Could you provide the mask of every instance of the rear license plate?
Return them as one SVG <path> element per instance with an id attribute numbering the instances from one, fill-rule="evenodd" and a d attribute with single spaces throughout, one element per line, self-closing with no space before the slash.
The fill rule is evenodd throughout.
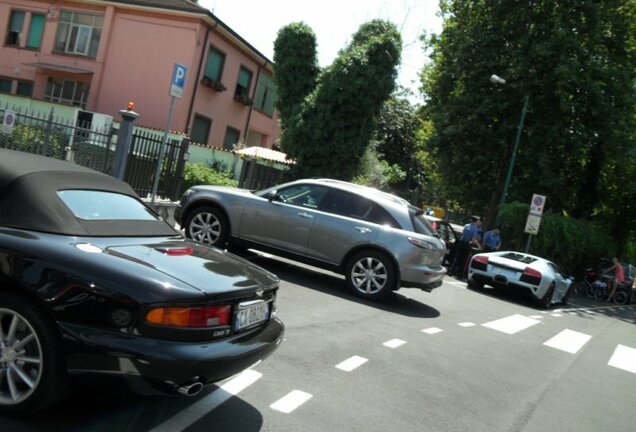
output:
<path id="1" fill-rule="evenodd" d="M 236 318 L 235 330 L 241 330 L 250 327 L 267 320 L 269 317 L 269 302 L 259 301 L 258 303 L 248 302 L 239 304 L 238 312 Z"/>
<path id="2" fill-rule="evenodd" d="M 513 280 L 516 279 L 516 272 L 509 270 L 496 267 L 492 267 L 494 268 L 492 270 L 495 275 L 499 275 L 505 277 L 509 280 Z"/>

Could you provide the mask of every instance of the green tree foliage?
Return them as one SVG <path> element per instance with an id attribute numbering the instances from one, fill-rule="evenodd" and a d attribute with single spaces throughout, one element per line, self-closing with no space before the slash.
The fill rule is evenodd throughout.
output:
<path id="1" fill-rule="evenodd" d="M 624 237 L 636 220 L 634 205 L 636 182 L 627 180 L 633 175 L 636 155 L 634 151 L 636 94 L 635 4 L 634 0 L 530 0 L 522 4 L 514 0 L 496 0 L 452 1 L 443 2 L 444 29 L 441 35 L 428 38 L 432 61 L 421 75 L 427 103 L 424 114 L 434 127 L 429 143 L 445 180 L 465 208 L 494 215 L 501 195 L 524 98 L 528 95 L 530 102 L 507 201 L 529 201 L 532 193 L 547 194 L 549 207 L 556 213 L 566 211 L 573 216 L 603 220 L 616 238 Z M 507 79 L 507 85 L 494 85 L 488 79 L 494 73 Z"/>
<path id="2" fill-rule="evenodd" d="M 182 192 L 184 192 L 190 187 L 198 185 L 214 185 L 238 187 L 238 182 L 233 179 L 231 172 L 221 171 L 217 171 L 201 163 L 194 163 L 186 162 L 183 175 Z"/>
<path id="3" fill-rule="evenodd" d="M 317 62 L 316 37 L 312 29 L 304 23 L 299 22 L 290 24 L 280 29 L 274 44 L 274 76 L 278 91 L 277 104 L 282 128 L 286 127 L 293 113 L 309 93 L 315 89 L 318 76 L 320 70 Z"/>
<path id="4" fill-rule="evenodd" d="M 377 118 L 377 125 L 374 138 L 378 141 L 377 150 L 379 156 L 388 166 L 387 174 L 389 174 L 391 187 L 395 193 L 410 198 L 417 197 L 417 192 L 425 178 L 424 168 L 418 158 L 418 150 L 423 147 L 418 131 L 421 126 L 421 122 L 416 110 L 404 96 L 399 94 L 394 94 L 385 103 Z"/>
<path id="5" fill-rule="evenodd" d="M 596 266 L 602 257 L 610 257 L 616 254 L 617 244 L 609 237 L 603 227 L 591 222 L 566 216 L 561 214 L 548 213 L 543 215 L 538 235 L 532 238 L 529 253 L 543 257 L 558 263 L 569 273 L 580 273 L 584 268 Z M 529 211 L 529 204 L 514 202 L 503 206 L 501 212 L 501 219 L 504 226 L 502 236 L 505 249 L 518 250 L 525 250 L 528 236 L 524 231 L 526 219 Z"/>
<path id="6" fill-rule="evenodd" d="M 363 25 L 354 36 L 350 45 L 341 51 L 332 65 L 322 72 L 315 88 L 304 100 L 299 109 L 294 110 L 292 118 L 285 125 L 281 140 L 282 149 L 298 162 L 294 168 L 296 176 L 324 176 L 349 180 L 359 172 L 361 163 L 371 140 L 375 124 L 375 118 L 393 91 L 401 54 L 401 36 L 393 24 L 380 20 L 375 20 Z"/>

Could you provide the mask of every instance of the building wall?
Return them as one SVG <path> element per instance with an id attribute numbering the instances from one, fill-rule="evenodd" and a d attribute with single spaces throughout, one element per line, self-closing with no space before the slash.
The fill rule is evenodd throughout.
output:
<path id="1" fill-rule="evenodd" d="M 2 40 L 0 44 L 0 77 L 33 82 L 33 99 L 43 99 L 49 76 L 91 83 L 85 110 L 99 112 L 118 118 L 117 112 L 132 100 L 140 117 L 137 124 L 164 129 L 170 102 L 169 89 L 174 63 L 178 62 L 189 69 L 182 98 L 175 101 L 171 130 L 189 132 L 196 113 L 213 120 L 207 146 L 223 147 L 227 126 L 240 130 L 242 140 L 260 133 L 260 145 L 271 147 L 279 135 L 277 116 L 269 117 L 234 100 L 234 91 L 240 66 L 244 66 L 252 72 L 250 95 L 254 95 L 259 69 L 266 62 L 224 29 L 214 28 L 211 20 L 201 15 L 138 8 L 128 9 L 118 4 L 94 2 L 89 3 L 61 1 L 54 3 L 32 0 L 1 0 L 0 5 L 0 28 Z M 53 52 L 61 9 L 99 13 L 104 16 L 96 59 Z M 11 10 L 39 12 L 46 15 L 42 42 L 39 50 L 6 46 L 4 42 L 8 29 Z M 210 44 L 225 53 L 226 57 L 222 79 L 227 91 L 217 92 L 199 83 L 205 69 L 208 50 Z M 28 65 L 37 63 L 49 63 L 71 67 L 87 73 L 73 73 Z"/>
<path id="2" fill-rule="evenodd" d="M 192 76 L 193 66 L 197 64 L 198 54 L 196 49 L 199 35 L 204 28 L 199 22 L 176 17 L 168 23 L 164 17 L 150 14 L 132 13 L 120 10 L 114 14 L 110 36 L 105 51 L 104 74 L 97 88 L 94 109 L 101 112 L 116 112 L 130 101 L 135 102 L 135 109 L 140 115 L 138 122 L 146 125 L 164 129 L 171 99 L 169 92 L 174 65 L 178 63 L 187 67 L 186 87 L 181 98 L 176 99 L 171 129 L 185 131 L 189 101 L 195 86 Z"/>

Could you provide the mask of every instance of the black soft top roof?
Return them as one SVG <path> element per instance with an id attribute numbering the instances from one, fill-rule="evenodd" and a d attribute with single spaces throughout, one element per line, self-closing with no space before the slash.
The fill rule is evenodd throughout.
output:
<path id="1" fill-rule="evenodd" d="M 76 218 L 58 196 L 57 191 L 70 189 L 106 191 L 126 195 L 140 201 L 133 189 L 127 184 L 112 177 L 75 164 L 12 150 L 0 149 L 0 225 L 4 226 L 59 234 L 79 236 L 153 236 L 176 235 L 176 231 L 163 221 L 119 220 L 84 220 Z"/>

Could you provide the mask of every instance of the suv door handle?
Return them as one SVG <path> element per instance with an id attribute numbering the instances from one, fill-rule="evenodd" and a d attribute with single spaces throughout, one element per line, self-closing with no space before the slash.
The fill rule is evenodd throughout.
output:
<path id="1" fill-rule="evenodd" d="M 313 219 L 313 215 L 310 214 L 305 212 L 301 212 L 297 214 L 302 218 L 311 219 Z"/>
<path id="2" fill-rule="evenodd" d="M 362 226 L 356 226 L 355 229 L 356 229 L 361 233 L 369 233 L 373 231 L 369 228 Z"/>

